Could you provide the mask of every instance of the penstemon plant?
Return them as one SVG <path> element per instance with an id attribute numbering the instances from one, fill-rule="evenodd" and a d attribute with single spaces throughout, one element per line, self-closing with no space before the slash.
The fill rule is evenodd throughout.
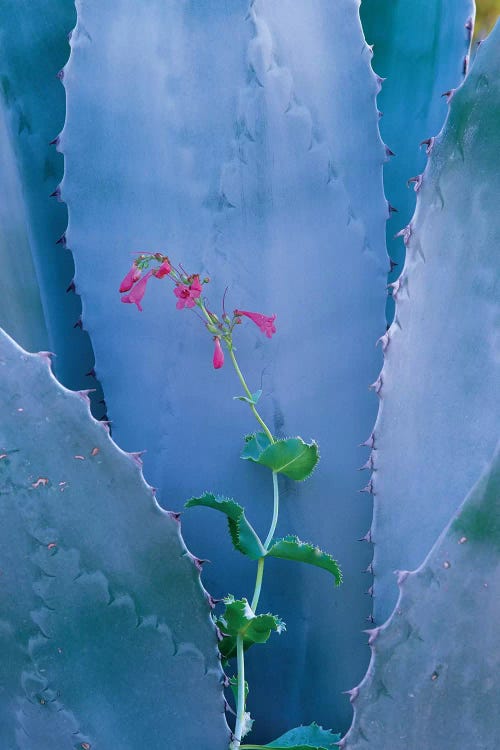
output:
<path id="1" fill-rule="evenodd" d="M 226 311 L 223 298 L 221 317 L 208 309 L 203 293 L 203 286 L 209 282 L 208 278 L 201 279 L 199 274 L 188 274 L 182 267 L 176 268 L 167 256 L 160 253 L 140 253 L 118 288 L 124 303 L 135 304 L 140 312 L 148 281 L 152 278 L 169 278 L 173 283 L 177 309 L 190 309 L 197 313 L 214 341 L 213 367 L 218 370 L 224 365 L 226 349 L 245 394 L 233 398 L 247 404 L 260 427 L 259 431 L 246 436 L 241 458 L 268 468 L 271 472 L 273 489 L 273 508 L 271 524 L 266 539 L 262 541 L 246 517 L 244 508 L 232 499 L 207 492 L 186 502 L 185 507 L 209 507 L 226 515 L 231 539 L 235 549 L 255 561 L 257 566 L 254 590 L 250 600 L 229 595 L 223 599 L 225 611 L 214 620 L 220 635 L 219 650 L 225 667 L 236 656 L 236 673 L 228 682 L 234 693 L 236 705 L 236 719 L 229 750 L 250 750 L 266 746 L 240 743 L 252 727 L 253 721 L 246 709 L 248 685 L 245 679 L 245 652 L 254 644 L 267 642 L 273 632 L 280 633 L 286 628 L 280 617 L 269 613 L 257 614 L 262 585 L 266 557 L 272 557 L 307 563 L 326 570 L 333 575 L 336 585 L 341 585 L 342 575 L 338 563 L 332 556 L 293 535 L 275 538 L 279 514 L 279 473 L 295 481 L 303 481 L 311 475 L 319 459 L 318 447 L 315 441 L 307 443 L 299 437 L 281 439 L 274 436 L 257 409 L 262 390 L 251 391 L 236 359 L 233 333 L 244 317 L 250 318 L 269 339 L 276 333 L 275 316 L 267 316 L 260 313 L 236 309 L 229 315 Z M 289 731 L 267 747 L 301 750 L 332 747 L 338 736 L 313 724 Z"/>

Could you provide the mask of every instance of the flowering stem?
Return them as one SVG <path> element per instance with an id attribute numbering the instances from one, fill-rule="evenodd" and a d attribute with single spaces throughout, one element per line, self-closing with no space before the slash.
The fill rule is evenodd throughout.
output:
<path id="1" fill-rule="evenodd" d="M 238 635 L 236 644 L 237 648 L 237 716 L 233 741 L 231 745 L 232 750 L 237 750 L 240 746 L 242 736 L 245 708 L 245 676 L 244 653 L 243 636 Z"/>
<path id="2" fill-rule="evenodd" d="M 232 345 L 228 345 L 228 348 L 231 359 L 236 372 L 249 399 L 251 399 L 252 395 L 248 387 L 235 357 Z M 257 411 L 254 404 L 249 404 L 252 411 L 255 417 L 265 432 L 271 443 L 275 442 L 271 432 Z"/>
<path id="3" fill-rule="evenodd" d="M 267 550 L 273 538 L 275 531 L 278 519 L 279 509 L 279 495 L 278 480 L 277 473 L 273 471 L 272 475 L 273 479 L 273 516 L 271 526 L 264 545 L 265 549 Z"/>
<path id="4" fill-rule="evenodd" d="M 258 560 L 257 567 L 257 572 L 256 579 L 253 596 L 251 604 L 251 609 L 255 612 L 259 601 L 262 584 L 264 568 L 264 564 L 265 558 L 263 557 Z"/>
<path id="5" fill-rule="evenodd" d="M 273 538 L 278 520 L 279 510 L 279 496 L 278 481 L 276 472 L 273 472 L 273 516 L 268 535 L 264 544 L 264 548 L 267 550 Z M 261 557 L 258 561 L 256 580 L 251 606 L 252 609 L 255 613 L 259 601 L 262 584 L 265 557 Z"/>
<path id="6" fill-rule="evenodd" d="M 237 711 L 234 738 L 231 744 L 231 750 L 239 750 L 241 743 L 241 739 L 244 722 L 245 706 L 245 673 L 243 640 L 242 636 L 237 636 Z M 273 515 L 271 525 L 264 546 L 266 551 L 274 535 L 278 519 L 279 509 L 279 494 L 277 474 L 273 471 Z M 258 560 L 256 578 L 251 605 L 251 609 L 256 612 L 262 587 L 265 558 L 263 557 Z M 252 400 L 252 394 L 247 384 L 236 359 L 230 337 L 225 339 L 232 363 L 239 379 L 248 398 Z M 263 429 L 270 442 L 274 443 L 275 441 L 271 432 L 253 404 L 248 403 L 256 419 Z M 202 302 L 200 306 L 208 322 L 213 323 Z"/>

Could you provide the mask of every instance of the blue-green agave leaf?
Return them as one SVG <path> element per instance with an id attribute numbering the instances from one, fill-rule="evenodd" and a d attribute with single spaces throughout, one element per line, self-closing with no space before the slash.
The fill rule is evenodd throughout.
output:
<path id="1" fill-rule="evenodd" d="M 353 726 L 340 745 L 347 750 L 379 750 L 382 746 L 396 750 L 419 750 L 432 747 L 441 750 L 455 750 L 459 747 L 489 750 L 495 747 L 500 731 L 498 696 L 500 689 L 500 656 L 497 624 L 500 614 L 500 447 L 484 475 L 460 507 L 424 562 L 416 571 L 399 573 L 400 593 L 398 603 L 388 622 L 369 634 L 373 654 L 369 672 L 359 687 L 350 692 L 356 713 Z"/>
<path id="2" fill-rule="evenodd" d="M 211 620 L 208 596 L 202 587 L 195 561 L 181 539 L 178 519 L 160 508 L 142 477 L 137 458 L 122 452 L 111 440 L 105 427 L 90 416 L 87 396 L 63 389 L 52 376 L 46 355 L 27 354 L 2 332 L 0 336 L 0 365 L 3 379 L 0 394 L 0 567 L 2 571 L 0 635 L 0 747 L 11 750 L 65 750 L 69 748 L 136 748 L 195 747 L 205 750 L 226 750 L 230 736 L 224 719 L 221 668 L 218 660 L 216 631 Z M 192 706 L 196 704 L 197 722 L 192 721 Z"/>
<path id="3" fill-rule="evenodd" d="M 370 485 L 376 501 L 371 535 L 375 543 L 374 566 L 375 619 L 379 624 L 389 616 L 398 595 L 393 573 L 394 569 L 415 569 L 428 553 L 443 528 L 484 467 L 498 440 L 500 419 L 498 329 L 500 311 L 498 290 L 500 229 L 500 172 L 496 164 L 500 147 L 498 112 L 500 108 L 500 25 L 480 47 L 467 78 L 451 99 L 449 116 L 442 133 L 435 141 L 418 197 L 416 212 L 408 228 L 408 253 L 404 273 L 396 284 L 397 307 L 395 321 L 384 337 L 385 363 L 377 384 L 382 403 L 373 437 L 374 449 L 369 464 L 375 469 Z"/>
<path id="4" fill-rule="evenodd" d="M 243 554 L 248 555 L 251 559 L 256 560 L 266 555 L 266 551 L 256 532 L 246 518 L 244 510 L 240 505 L 233 500 L 228 498 L 217 496 L 211 493 L 205 493 L 200 497 L 192 498 L 185 503 L 185 508 L 196 507 L 208 507 L 219 511 L 227 515 L 229 530 L 234 547 Z"/>
<path id="5" fill-rule="evenodd" d="M 264 390 L 258 406 L 273 435 L 313 434 L 328 460 L 304 485 L 279 477 L 292 502 L 282 502 L 285 530 L 337 552 L 347 585 L 334 590 L 328 579 L 304 564 L 291 579 L 285 564 L 267 579 L 264 595 L 294 630 L 294 649 L 281 638 L 270 649 L 257 649 L 247 665 L 249 683 L 278 673 L 287 690 L 276 690 L 272 713 L 265 690 L 251 694 L 257 742 L 277 736 L 309 714 L 325 725 L 334 713 L 340 727 L 349 725 L 350 707 L 341 692 L 364 673 L 369 655 L 361 631 L 371 608 L 361 570 L 370 563 L 370 546 L 356 543 L 370 525 L 371 504 L 357 494 L 361 484 L 356 468 L 366 460 L 357 445 L 369 434 L 376 416 L 377 400 L 366 388 L 380 369 L 381 354 L 372 344 L 384 329 L 387 261 L 385 246 L 386 202 L 381 181 L 385 150 L 379 135 L 375 99 L 378 87 L 360 25 L 358 0 L 234 0 L 224 3 L 117 0 L 88 0 L 78 4 L 78 19 L 63 80 L 67 96 L 67 117 L 59 145 L 66 159 L 61 191 L 69 211 L 68 244 L 74 253 L 79 290 L 84 303 L 84 326 L 89 330 L 96 354 L 96 372 L 103 384 L 114 435 L 127 450 L 144 450 L 145 473 L 166 506 L 200 494 L 200 485 L 241 500 L 256 530 L 269 528 L 272 512 L 271 475 L 237 461 L 240 437 L 258 428 L 249 408 L 231 400 L 238 382 L 228 360 L 222 369 L 212 370 L 212 339 L 194 317 L 177 309 L 168 281 L 150 280 L 141 312 L 120 302 L 117 288 L 135 252 L 161 250 L 193 272 L 209 276 L 209 307 L 218 311 L 227 284 L 226 306 L 276 315 L 277 334 L 270 341 L 248 320 L 235 331 L 238 361 L 251 388 Z M 189 547 L 212 562 L 205 581 L 216 596 L 231 590 L 248 595 L 255 566 L 219 536 L 216 516 L 201 525 L 193 512 L 182 521 Z M 313 666 L 303 673 L 305 659 Z"/>
<path id="6" fill-rule="evenodd" d="M 405 244 L 401 236 L 395 236 L 409 221 L 415 209 L 416 192 L 420 184 L 419 178 L 425 167 L 426 155 L 432 148 L 433 139 L 441 129 L 447 113 L 447 96 L 443 93 L 453 91 L 461 82 L 468 65 L 474 18 L 474 0 L 426 0 L 425 6 L 413 0 L 362 0 L 360 11 L 365 37 L 374 47 L 373 67 L 381 79 L 381 90 L 376 101 L 383 115 L 380 125 L 382 136 L 393 154 L 384 167 L 384 184 L 389 206 L 389 220 L 387 224 L 387 247 L 392 261 L 389 282 L 395 281 L 402 271 L 405 258 Z M 392 322 L 394 311 L 394 300 L 388 299 L 388 319 Z"/>
<path id="7" fill-rule="evenodd" d="M 314 545 L 300 541 L 297 536 L 290 535 L 283 538 L 273 541 L 267 552 L 268 556 L 294 561 L 302 562 L 325 569 L 334 576 L 336 584 L 339 585 L 342 581 L 342 574 L 339 566 L 336 560 L 329 554 L 324 552 Z"/>
<path id="8" fill-rule="evenodd" d="M 0 7 L 0 159 L 2 166 L 0 177 L 1 208 L 0 213 L 0 257 L 2 268 L 0 295 L 0 325 L 26 348 L 49 350 L 55 353 L 54 370 L 60 381 L 69 388 L 78 389 L 99 387 L 92 375 L 94 357 L 88 336 L 81 328 L 81 300 L 73 291 L 78 287 L 72 256 L 66 249 L 67 209 L 60 201 L 59 183 L 63 175 L 63 157 L 57 151 L 57 137 L 64 124 L 65 110 L 65 94 L 59 78 L 70 51 L 68 37 L 76 21 L 74 0 L 32 0 L 28 3 L 15 0 L 3 0 Z M 94 413 L 101 415 L 105 410 L 98 403 L 102 395 L 91 396 Z"/>
<path id="9" fill-rule="evenodd" d="M 8 132 L 3 102 L 0 97 L 0 163 L 2 167 L 0 186 L 2 197 L 0 204 L 0 259 L 2 270 L 0 277 L 0 324 L 27 348 L 48 350 L 50 346 L 43 310 L 38 282 L 33 262 L 26 224 L 25 208 L 16 156 L 12 150 Z"/>

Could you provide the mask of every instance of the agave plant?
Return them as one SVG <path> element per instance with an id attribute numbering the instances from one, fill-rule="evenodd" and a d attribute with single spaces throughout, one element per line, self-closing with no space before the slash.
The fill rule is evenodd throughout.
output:
<path id="1" fill-rule="evenodd" d="M 234 554 L 221 518 L 205 507 L 178 515 L 186 500 L 209 488 L 250 505 L 258 534 L 270 524 L 266 477 L 239 459 L 238 437 L 254 429 L 246 412 L 222 393 L 234 387 L 229 370 L 211 368 L 212 345 L 167 303 L 159 285 L 151 285 L 141 314 L 121 304 L 117 288 L 123 270 L 139 252 L 170 252 L 210 276 L 214 306 L 225 294 L 230 305 L 276 312 L 280 323 L 271 348 L 249 326 L 241 331 L 241 365 L 261 390 L 260 411 L 280 439 L 303 430 L 321 445 L 321 465 L 305 485 L 282 479 L 282 522 L 285 531 L 335 551 L 345 578 L 339 590 L 307 568 L 293 570 L 271 559 L 262 604 L 283 616 L 288 633 L 248 661 L 249 701 L 256 728 L 244 741 L 279 747 L 331 748 L 339 737 L 310 724 L 313 720 L 342 734 L 345 748 L 493 748 L 500 727 L 491 700 L 500 687 L 494 634 L 488 626 L 498 613 L 500 496 L 498 490 L 498 310 L 500 27 L 473 50 L 474 0 L 397 1 L 235 0 L 231 3 L 121 0 L 4 0 L 0 9 L 1 293 L 2 423 L 0 427 L 2 570 L 0 737 L 7 750 L 189 747 L 226 750 L 231 724 L 211 605 L 229 590 L 240 594 L 252 585 L 252 560 Z M 95 417 L 111 420 L 112 438 L 88 413 L 87 389 Z M 52 376 L 46 358 L 25 351 L 54 351 Z M 210 559 L 200 583 L 198 556 Z"/>

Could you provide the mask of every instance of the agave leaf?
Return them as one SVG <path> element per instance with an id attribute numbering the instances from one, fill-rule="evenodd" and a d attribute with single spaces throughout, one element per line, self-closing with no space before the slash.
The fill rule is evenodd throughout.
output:
<path id="1" fill-rule="evenodd" d="M 370 633 L 373 655 L 370 671 L 354 694 L 355 721 L 342 746 L 347 750 L 375 750 L 385 746 L 399 750 L 420 750 L 424 747 L 454 750 L 458 747 L 493 748 L 500 729 L 497 699 L 500 688 L 500 656 L 496 624 L 500 615 L 500 447 L 488 469 L 457 512 L 422 565 L 412 573 L 399 573 L 400 593 L 397 606 L 386 624 Z"/>
<path id="2" fill-rule="evenodd" d="M 0 151 L 2 199 L 0 206 L 0 253 L 2 272 L 0 279 L 0 325 L 8 331 L 28 348 L 46 350 L 50 348 L 39 288 L 26 229 L 25 209 L 16 157 L 12 150 L 8 133 L 2 99 L 0 99 Z"/>
<path id="3" fill-rule="evenodd" d="M 226 750 L 229 739 L 223 711 L 222 679 L 208 597 L 200 583 L 199 572 L 182 540 L 177 519 L 159 508 L 143 478 L 136 458 L 125 454 L 112 442 L 105 427 L 90 416 L 87 398 L 62 388 L 52 376 L 45 356 L 26 353 L 1 331 L 0 338 L 0 364 L 2 370 L 0 444 L 0 568 L 2 572 L 2 613 L 0 625 L 0 678 L 3 690 L 0 705 L 0 744 L 2 748 L 65 750 L 69 747 L 159 748 L 188 746 L 208 750 Z M 196 705 L 199 721 L 192 722 L 192 705 Z"/>
<path id="4" fill-rule="evenodd" d="M 196 498 L 192 498 L 185 503 L 186 508 L 201 506 L 212 508 L 226 514 L 228 521 L 229 530 L 233 544 L 237 550 L 255 560 L 265 556 L 266 552 L 257 534 L 245 516 L 244 509 L 232 499 L 216 496 L 211 493 L 205 493 L 200 497 Z"/>
<path id="5" fill-rule="evenodd" d="M 500 242 L 500 216 L 498 210 L 500 176 L 496 161 L 500 148 L 500 133 L 497 122 L 500 99 L 500 29 L 499 25 L 481 46 L 465 82 L 452 97 L 448 120 L 431 153 L 417 201 L 417 209 L 409 230 L 408 254 L 403 275 L 398 282 L 396 320 L 385 337 L 385 362 L 380 379 L 381 408 L 374 432 L 372 489 L 375 494 L 375 509 L 372 537 L 375 542 L 374 566 L 375 618 L 380 623 L 387 618 L 396 603 L 397 589 L 393 573 L 394 569 L 415 569 L 427 555 L 440 532 L 485 466 L 485 457 L 491 455 L 498 440 L 500 363 L 497 346 L 499 306 L 497 283 L 500 257 L 494 250 Z"/>
<path id="6" fill-rule="evenodd" d="M 360 631 L 371 608 L 361 570 L 369 564 L 370 547 L 356 542 L 369 526 L 372 506 L 357 495 L 361 482 L 356 470 L 365 459 L 357 445 L 368 436 L 376 417 L 377 401 L 365 386 L 376 377 L 382 356 L 372 344 L 383 330 L 386 276 L 385 225 L 387 210 L 381 182 L 385 150 L 379 135 L 375 99 L 377 85 L 361 30 L 357 0 L 234 0 L 229 3 L 178 2 L 117 0 L 111 4 L 90 0 L 78 5 L 78 21 L 64 78 L 68 107 L 60 146 L 66 158 L 62 194 L 69 211 L 68 243 L 74 254 L 86 325 L 95 347 L 97 371 L 105 385 L 108 411 L 116 437 L 128 450 L 145 450 L 145 473 L 165 505 L 200 494 L 200 484 L 241 500 L 256 530 L 269 528 L 271 476 L 236 461 L 240 437 L 258 428 L 248 407 L 232 402 L 237 380 L 229 365 L 212 371 L 212 339 L 189 313 L 175 310 L 175 299 L 167 280 L 150 280 L 142 312 L 120 302 L 117 287 L 135 251 L 162 249 L 187 269 L 211 277 L 206 292 L 215 311 L 229 283 L 228 305 L 276 315 L 277 335 L 268 341 L 249 319 L 236 330 L 237 357 L 251 389 L 263 388 L 259 409 L 274 435 L 313 434 L 328 460 L 307 483 L 284 487 L 294 503 L 281 503 L 287 531 L 327 549 L 334 546 L 349 585 L 336 590 L 316 571 L 300 565 L 292 581 L 284 564 L 266 584 L 265 594 L 297 634 L 293 651 L 281 638 L 269 649 L 257 649 L 248 666 L 248 682 L 279 673 L 288 690 L 277 690 L 272 713 L 266 691 L 255 692 L 251 710 L 262 738 L 275 737 L 311 714 L 326 725 L 334 713 L 341 727 L 349 722 L 350 708 L 341 691 L 364 671 L 369 654 Z M 216 517 L 201 525 L 193 512 L 182 523 L 190 547 L 213 562 L 205 577 L 210 590 L 248 593 L 253 564 L 221 542 Z M 303 673 L 304 659 L 322 666 Z M 246 498 L 256 498 L 250 513 Z"/>
<path id="7" fill-rule="evenodd" d="M 373 68 L 383 80 L 377 100 L 378 107 L 383 114 L 380 125 L 382 136 L 394 155 L 390 157 L 384 168 L 385 192 L 390 206 L 387 227 L 387 248 L 394 265 L 389 275 L 389 282 L 395 281 L 402 271 L 405 258 L 405 245 L 401 237 L 395 236 L 409 221 L 415 209 L 416 194 L 414 189 L 409 189 L 408 180 L 423 173 L 426 161 L 426 150 L 432 149 L 432 142 L 424 143 L 438 134 L 442 127 L 447 113 L 446 92 L 453 90 L 462 82 L 468 61 L 475 12 L 473 0 L 427 0 L 424 12 L 422 5 L 412 0 L 363 0 L 360 11 L 363 28 L 368 43 L 374 45 Z M 388 303 L 388 321 L 393 322 L 394 302 L 390 296 Z M 418 190 L 418 182 L 409 185 Z"/>
<path id="8" fill-rule="evenodd" d="M 325 569 L 334 576 L 336 584 L 339 585 L 342 581 L 342 574 L 339 566 L 336 560 L 329 554 L 324 552 L 317 547 L 311 544 L 302 542 L 295 536 L 287 536 L 282 539 L 275 540 L 269 548 L 267 555 L 272 557 L 301 562 Z"/>
<path id="9" fill-rule="evenodd" d="M 57 355 L 53 368 L 63 385 L 75 389 L 96 387 L 96 381 L 85 375 L 93 369 L 94 357 L 88 335 L 76 324 L 81 315 L 81 301 L 73 291 L 74 266 L 72 256 L 65 248 L 64 237 L 67 225 L 67 211 L 56 192 L 63 173 L 63 158 L 53 142 L 63 126 L 65 113 L 65 93 L 58 76 L 69 55 L 68 36 L 76 20 L 74 0 L 33 0 L 28 3 L 4 0 L 0 6 L 0 128 L 2 209 L 0 213 L 0 255 L 2 266 L 0 305 L 0 324 L 25 347 L 52 351 Z M 102 396 L 92 396 L 94 414 L 102 415 L 104 411 L 98 403 Z"/>

